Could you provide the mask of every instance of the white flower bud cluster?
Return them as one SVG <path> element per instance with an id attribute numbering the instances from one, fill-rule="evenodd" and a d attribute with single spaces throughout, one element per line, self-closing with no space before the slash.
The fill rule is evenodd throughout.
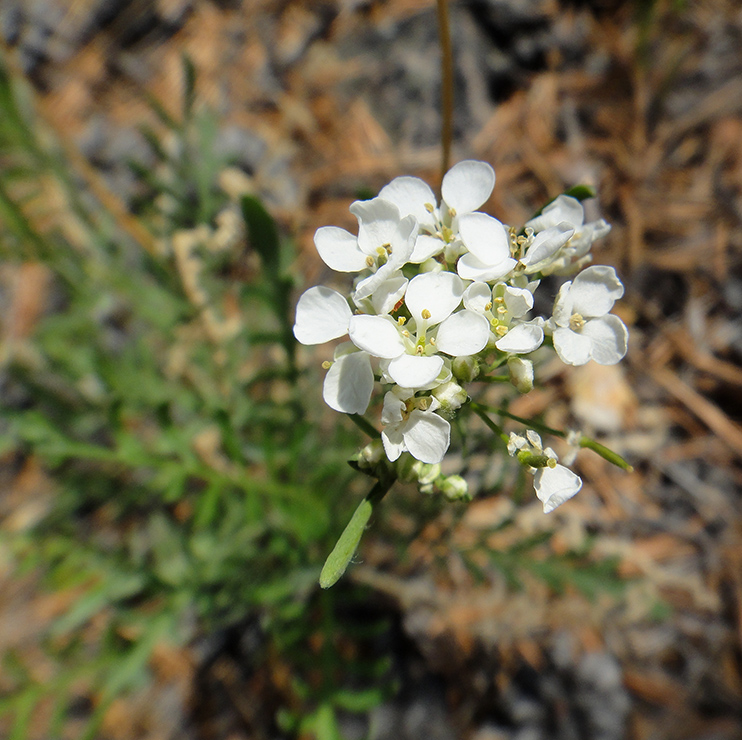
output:
<path id="1" fill-rule="evenodd" d="M 444 176 L 440 204 L 429 186 L 417 177 L 398 177 L 383 188 L 375 199 L 354 202 L 349 208 L 359 221 L 357 236 L 333 225 L 317 229 L 314 240 L 321 259 L 334 270 L 355 275 L 349 297 L 323 286 L 311 287 L 298 300 L 294 333 L 300 343 L 313 345 L 348 336 L 336 349 L 324 382 L 323 396 L 328 405 L 341 413 L 364 414 L 378 381 L 385 391 L 381 420 L 383 448 L 390 462 L 406 451 L 422 463 L 440 463 L 450 443 L 450 419 L 467 398 L 465 387 L 486 367 L 508 365 L 513 385 L 523 393 L 533 388 L 533 365 L 527 356 L 542 345 L 545 335 L 551 335 L 557 354 L 566 364 L 581 365 L 592 359 L 603 364 L 617 363 L 627 351 L 627 327 L 608 311 L 624 291 L 612 267 L 589 267 L 561 287 L 552 317 L 528 318 L 542 275 L 576 273 L 588 261 L 591 244 L 611 228 L 603 220 L 585 224 L 583 207 L 577 199 L 561 195 L 519 230 L 477 210 L 490 198 L 496 173 L 488 163 L 469 160 L 457 164 Z"/>

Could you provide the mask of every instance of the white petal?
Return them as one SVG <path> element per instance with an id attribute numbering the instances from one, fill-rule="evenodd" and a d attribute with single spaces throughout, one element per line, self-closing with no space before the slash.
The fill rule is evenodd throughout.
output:
<path id="1" fill-rule="evenodd" d="M 525 288 L 520 288 L 507 286 L 503 296 L 507 310 L 514 318 L 520 318 L 526 314 L 533 306 L 533 296 L 532 292 Z"/>
<path id="2" fill-rule="evenodd" d="M 420 234 L 415 243 L 413 251 L 409 258 L 410 263 L 419 264 L 442 251 L 445 247 L 445 243 L 440 238 L 424 234 Z"/>
<path id="3" fill-rule="evenodd" d="M 618 363 L 625 355 L 627 350 L 628 332 L 622 321 L 614 315 L 609 315 L 587 321 L 581 332 L 582 336 L 588 337 L 591 342 L 591 357 L 601 365 L 612 365 Z"/>
<path id="4" fill-rule="evenodd" d="M 509 237 L 504 225 L 496 219 L 486 214 L 477 212 L 463 215 L 459 218 L 459 234 L 468 251 L 484 264 L 491 265 L 498 264 L 510 256 Z"/>
<path id="5" fill-rule="evenodd" d="M 573 313 L 572 307 L 573 305 L 573 300 L 570 293 L 571 281 L 567 281 L 561 285 L 555 301 L 553 313 L 553 319 L 558 326 L 565 327 L 569 326 L 569 320 Z"/>
<path id="6" fill-rule="evenodd" d="M 405 302 L 411 314 L 418 322 L 422 321 L 422 313 L 425 309 L 430 312 L 430 317 L 425 320 L 428 326 L 432 326 L 447 318 L 460 303 L 464 292 L 464 283 L 456 274 L 447 272 L 425 273 L 416 276 L 409 282 L 405 297 Z"/>
<path id="7" fill-rule="evenodd" d="M 584 208 L 578 200 L 570 196 L 563 195 L 559 195 L 555 200 L 543 208 L 542 214 L 528 221 L 525 225 L 532 228 L 538 232 L 554 226 L 561 222 L 565 222 L 576 228 L 582 226 L 584 219 Z"/>
<path id="8" fill-rule="evenodd" d="M 489 322 L 483 315 L 470 310 L 465 309 L 452 315 L 440 324 L 436 338 L 436 345 L 439 351 L 452 356 L 463 356 L 476 354 L 486 347 L 490 334 L 490 327 Z"/>
<path id="9" fill-rule="evenodd" d="M 582 480 L 574 473 L 564 466 L 557 464 L 555 468 L 540 468 L 534 475 L 534 486 L 537 496 L 543 503 L 544 513 L 548 513 L 575 495 L 582 488 Z"/>
<path id="10" fill-rule="evenodd" d="M 321 258 L 331 269 L 340 272 L 357 272 L 365 268 L 367 255 L 360 250 L 356 237 L 344 229 L 332 226 L 318 228 L 314 237 L 314 243 Z"/>
<path id="11" fill-rule="evenodd" d="M 392 358 L 396 357 L 404 352 L 405 347 L 395 322 L 390 318 L 385 316 L 353 315 L 349 323 L 349 335 L 352 342 L 359 348 L 368 352 L 375 357 L 386 358 Z"/>
<path id="12" fill-rule="evenodd" d="M 373 307 L 377 314 L 386 314 L 391 312 L 397 304 L 403 298 L 408 282 L 403 276 L 399 275 L 383 282 L 378 286 L 371 297 Z"/>
<path id="13" fill-rule="evenodd" d="M 422 226 L 434 227 L 434 218 L 431 212 L 425 208 L 425 204 L 431 204 L 434 208 L 438 202 L 431 188 L 422 180 L 415 177 L 403 176 L 396 178 L 381 189 L 378 196 L 393 203 L 398 209 L 401 216 L 411 215 L 415 217 Z"/>
<path id="14" fill-rule="evenodd" d="M 542 344 L 544 335 L 542 329 L 537 325 L 528 323 L 524 323 L 512 327 L 505 336 L 495 342 L 495 346 L 500 350 L 504 352 L 519 354 L 526 354 L 535 350 Z"/>
<path id="15" fill-rule="evenodd" d="M 569 245 L 570 251 L 570 255 L 573 260 L 582 257 L 588 253 L 593 243 L 609 233 L 611 229 L 610 225 L 602 219 L 583 225 L 579 231 L 572 238 Z"/>
<path id="16" fill-rule="evenodd" d="M 358 219 L 359 223 L 358 246 L 365 254 L 375 256 L 376 250 L 386 244 L 391 244 L 394 232 L 400 220 L 399 210 L 394 204 L 381 198 L 377 197 L 372 199 L 363 201 L 356 201 L 352 203 L 349 209 Z"/>
<path id="17" fill-rule="evenodd" d="M 435 413 L 413 410 L 406 424 L 402 428 L 403 435 L 406 446 L 412 456 L 425 463 L 437 463 L 442 460 L 448 448 L 450 441 L 450 423 Z"/>
<path id="18" fill-rule="evenodd" d="M 433 382 L 437 377 L 443 366 L 443 358 L 437 355 L 425 356 L 403 354 L 390 361 L 388 368 L 388 373 L 397 384 L 405 388 L 421 388 Z"/>
<path id="19" fill-rule="evenodd" d="M 371 398 L 374 382 L 374 377 L 369 355 L 364 352 L 356 352 L 344 356 L 334 362 L 326 375 L 323 388 L 323 397 L 328 406 L 335 410 L 343 413 L 362 414 L 366 411 Z"/>
<path id="20" fill-rule="evenodd" d="M 525 265 L 534 266 L 549 259 L 559 251 L 559 249 L 567 243 L 574 233 L 574 228 L 564 221 L 537 234 L 522 261 Z"/>
<path id="21" fill-rule="evenodd" d="M 585 269 L 574 278 L 570 292 L 570 296 L 573 303 L 573 312 L 577 312 L 585 318 L 603 316 L 610 311 L 615 301 L 623 295 L 624 289 L 613 268 L 608 266 L 592 266 Z"/>
<path id="22" fill-rule="evenodd" d="M 396 424 L 403 422 L 403 412 L 405 408 L 405 402 L 392 392 L 387 392 L 384 397 L 383 407 L 381 415 L 381 421 L 383 425 Z"/>
<path id="23" fill-rule="evenodd" d="M 397 223 L 392 231 L 388 243 L 392 250 L 387 262 L 380 267 L 376 272 L 363 280 L 357 285 L 352 298 L 356 304 L 373 294 L 383 282 L 391 278 L 406 262 L 413 250 L 415 243 L 415 234 L 417 230 L 417 223 L 414 217 L 408 216 Z"/>
<path id="24" fill-rule="evenodd" d="M 492 297 L 492 289 L 486 283 L 477 281 L 470 284 L 466 289 L 463 296 L 463 301 L 465 308 L 481 313 L 484 313 L 489 304 L 491 309 Z"/>
<path id="25" fill-rule="evenodd" d="M 402 453 L 406 450 L 404 439 L 400 428 L 397 426 L 382 430 L 381 436 L 385 452 L 389 460 L 393 462 L 399 458 Z"/>
<path id="26" fill-rule="evenodd" d="M 566 364 L 577 366 L 586 364 L 589 361 L 592 344 L 591 339 L 586 336 L 577 333 L 567 328 L 559 327 L 554 330 L 553 335 L 554 347 L 560 359 Z"/>
<path id="27" fill-rule="evenodd" d="M 342 336 L 348 332 L 348 327 L 352 314 L 346 298 L 339 293 L 323 286 L 316 286 L 306 291 L 299 299 L 296 310 L 296 321 L 293 329 L 296 339 L 301 343 L 307 345 L 320 344 Z"/>
<path id="28" fill-rule="evenodd" d="M 454 209 L 458 215 L 474 211 L 486 202 L 492 192 L 495 182 L 495 173 L 492 167 L 484 162 L 472 160 L 465 160 L 452 167 L 443 178 L 442 185 L 442 196 L 449 209 Z"/>
<path id="29" fill-rule="evenodd" d="M 399 221 L 392 235 L 391 245 L 392 251 L 388 258 L 387 266 L 391 266 L 394 270 L 401 268 L 408 260 L 414 249 L 416 242 L 418 230 L 418 221 L 412 216 L 406 216 Z"/>
<path id="30" fill-rule="evenodd" d="M 513 258 L 508 257 L 498 264 L 490 265 L 484 263 L 471 254 L 465 254 L 458 260 L 457 267 L 457 271 L 460 277 L 466 280 L 471 280 L 485 282 L 490 282 L 500 279 L 509 273 L 516 266 L 516 262 Z"/>

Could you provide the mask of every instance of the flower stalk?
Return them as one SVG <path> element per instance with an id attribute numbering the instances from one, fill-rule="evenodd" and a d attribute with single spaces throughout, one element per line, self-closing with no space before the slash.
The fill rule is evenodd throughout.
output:
<path id="1" fill-rule="evenodd" d="M 439 37 L 441 52 L 441 114 L 442 118 L 441 141 L 442 160 L 441 165 L 441 178 L 445 175 L 449 168 L 453 133 L 453 56 L 451 40 L 448 0 L 437 0 L 437 6 Z"/>

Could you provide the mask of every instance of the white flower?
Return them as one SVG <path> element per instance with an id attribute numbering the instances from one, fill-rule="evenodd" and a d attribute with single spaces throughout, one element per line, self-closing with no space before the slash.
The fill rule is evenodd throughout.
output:
<path id="1" fill-rule="evenodd" d="M 540 232 L 534 236 L 530 228 L 526 228 L 526 237 L 522 237 L 526 253 L 518 260 L 518 268 L 522 269 L 525 274 L 531 274 L 539 272 L 548 273 L 558 253 L 574 234 L 574 229 L 569 223 L 560 222 Z"/>
<path id="2" fill-rule="evenodd" d="M 584 208 L 578 200 L 570 196 L 560 195 L 543 209 L 541 214 L 526 223 L 526 228 L 531 228 L 536 232 L 542 232 L 556 227 L 560 224 L 572 226 L 574 232 L 563 248 L 555 256 L 549 265 L 544 265 L 540 271 L 545 274 L 557 273 L 555 274 L 573 273 L 586 261 L 590 259 L 588 254 L 593 243 L 610 232 L 610 225 L 602 219 L 584 224 Z"/>
<path id="3" fill-rule="evenodd" d="M 452 313 L 460 305 L 464 289 L 463 282 L 453 272 L 419 274 L 409 282 L 404 301 L 413 319 L 408 328 L 402 320 L 395 322 L 390 316 L 354 316 L 350 322 L 350 337 L 354 344 L 372 355 L 390 361 L 385 370 L 393 381 L 404 388 L 426 388 L 438 378 L 444 365 L 444 359 L 437 353 L 441 352 L 452 357 L 477 354 L 487 345 L 490 330 L 486 319 L 473 311 L 464 310 Z"/>
<path id="4" fill-rule="evenodd" d="M 582 365 L 593 359 L 600 364 L 609 365 L 619 362 L 627 352 L 628 331 L 622 321 L 614 315 L 607 315 L 616 300 L 623 295 L 624 289 L 613 268 L 606 266 L 594 266 L 586 269 L 573 280 L 562 285 L 555 303 L 553 317 L 550 321 L 555 349 L 562 362 L 572 365 Z"/>
<path id="5" fill-rule="evenodd" d="M 443 458 L 450 442 L 450 424 L 435 412 L 439 405 L 435 398 L 414 398 L 414 391 L 396 388 L 385 395 L 381 419 L 384 428 L 381 435 L 385 451 L 390 461 L 396 461 L 405 450 L 423 463 L 439 463 Z"/>
<path id="6" fill-rule="evenodd" d="M 436 207 L 436 198 L 431 188 L 419 178 L 405 176 L 394 179 L 380 191 L 379 197 L 394 203 L 402 216 L 414 216 L 419 224 L 419 235 L 410 262 L 421 263 L 440 252 L 449 245 L 455 242 L 459 228 L 458 224 L 461 217 L 476 210 L 489 198 L 495 183 L 495 172 L 488 163 L 471 160 L 466 160 L 457 164 L 448 171 L 442 181 L 442 200 L 440 207 Z"/>
<path id="7" fill-rule="evenodd" d="M 321 259 L 332 269 L 339 272 L 359 272 L 370 271 L 370 275 L 359 281 L 353 297 L 355 304 L 372 295 L 382 284 L 404 266 L 412 253 L 417 232 L 417 223 L 412 216 L 401 218 L 397 206 L 379 197 L 370 200 L 353 202 L 349 209 L 358 218 L 359 229 L 357 238 L 344 229 L 332 226 L 322 227 L 315 233 L 314 242 Z"/>
<path id="8" fill-rule="evenodd" d="M 323 389 L 323 398 L 328 405 L 335 410 L 346 413 L 364 413 L 368 406 L 373 389 L 374 378 L 369 354 L 365 352 L 359 352 L 349 342 L 339 346 L 335 352 L 335 361 L 331 366 L 325 378 Z M 343 336 L 348 333 L 353 316 L 347 301 L 341 294 L 323 286 L 316 286 L 308 290 L 301 296 L 297 305 L 295 324 L 293 330 L 298 341 L 306 345 L 320 344 Z"/>
<path id="9" fill-rule="evenodd" d="M 499 283 L 492 290 L 486 283 L 477 281 L 468 286 L 463 297 L 465 307 L 483 315 L 489 322 L 495 336 L 495 346 L 501 351 L 514 354 L 525 354 L 533 351 L 539 347 L 543 341 L 543 329 L 539 320 L 529 321 L 521 321 L 533 306 L 533 294 L 529 288 L 522 288 Z"/>
<path id="10" fill-rule="evenodd" d="M 535 455 L 543 455 L 549 459 L 549 463 L 546 467 L 530 468 L 534 475 L 534 488 L 537 496 L 543 504 L 544 513 L 549 513 L 576 494 L 583 487 L 581 478 L 564 466 L 557 463 L 558 458 L 555 452 L 549 447 L 544 448 L 540 437 L 534 430 L 527 430 L 524 436 L 511 432 L 507 450 L 511 456 L 517 457 L 519 452 L 525 451 Z"/>

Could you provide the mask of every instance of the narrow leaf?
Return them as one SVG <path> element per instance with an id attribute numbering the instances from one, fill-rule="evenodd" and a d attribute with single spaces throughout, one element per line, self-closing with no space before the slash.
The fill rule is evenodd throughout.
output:
<path id="1" fill-rule="evenodd" d="M 250 244 L 258 253 L 266 271 L 273 279 L 277 279 L 279 274 L 280 246 L 278 231 L 275 222 L 259 200 L 253 196 L 247 195 L 242 198 L 241 203 L 242 214 L 246 224 Z"/>
<path id="2" fill-rule="evenodd" d="M 331 587 L 341 578 L 348 566 L 356 550 L 373 511 L 373 505 L 367 496 L 359 505 L 326 561 L 322 569 L 319 580 L 320 586 L 325 589 Z"/>

